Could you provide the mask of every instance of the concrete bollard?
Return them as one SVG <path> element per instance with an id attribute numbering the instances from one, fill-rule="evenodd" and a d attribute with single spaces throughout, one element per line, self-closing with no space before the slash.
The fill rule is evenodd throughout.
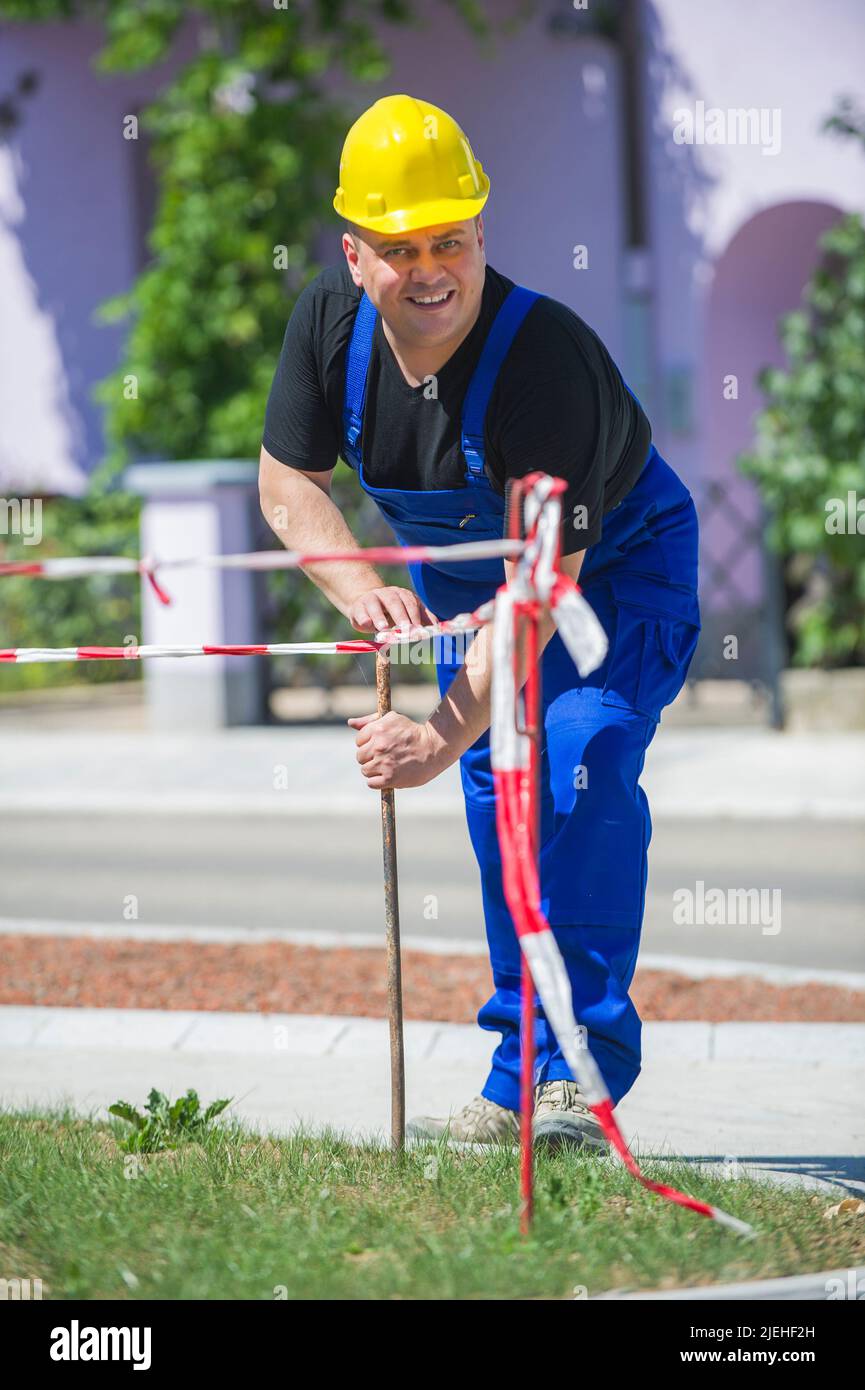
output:
<path id="1" fill-rule="evenodd" d="M 139 463 L 125 470 L 124 488 L 143 497 L 140 555 L 162 559 L 246 552 L 255 548 L 255 525 L 258 513 L 257 461 L 248 460 Z M 168 659 L 145 662 L 144 676 L 150 726 L 165 731 L 207 731 L 232 725 L 246 725 L 264 722 L 267 681 L 263 658 L 209 656 L 175 661 Z M 141 641 L 146 644 L 190 643 L 219 644 L 263 641 L 255 572 L 192 568 L 167 571 L 162 581 L 173 602 L 167 607 L 159 603 L 148 581 L 143 581 Z"/>

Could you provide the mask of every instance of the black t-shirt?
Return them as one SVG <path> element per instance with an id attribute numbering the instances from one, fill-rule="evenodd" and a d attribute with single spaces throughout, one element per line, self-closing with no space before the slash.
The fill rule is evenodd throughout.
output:
<path id="1" fill-rule="evenodd" d="M 602 517 L 629 492 L 645 464 L 651 440 L 651 427 L 599 337 L 571 308 L 544 295 L 531 305 L 501 366 L 488 405 L 484 432 L 486 473 L 494 489 L 504 495 L 507 480 L 537 470 L 564 478 L 569 486 L 563 500 L 562 553 L 585 549 L 600 538 Z M 462 403 L 492 321 L 514 282 L 487 266 L 479 316 L 466 338 L 436 374 L 436 398 L 424 384 L 414 388 L 404 378 L 377 317 L 367 380 L 362 447 L 365 480 L 373 486 L 411 490 L 454 489 L 466 484 L 460 437 Z M 310 472 L 333 469 L 342 448 L 342 421 L 347 350 L 361 293 L 344 264 L 323 270 L 300 294 L 288 323 L 267 406 L 263 445 L 281 463 Z"/>

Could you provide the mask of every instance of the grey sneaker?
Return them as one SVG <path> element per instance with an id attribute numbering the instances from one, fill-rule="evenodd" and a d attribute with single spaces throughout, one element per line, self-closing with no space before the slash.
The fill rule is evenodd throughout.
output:
<path id="1" fill-rule="evenodd" d="M 536 1087 L 533 1126 L 533 1139 L 554 1151 L 562 1147 L 580 1148 L 601 1153 L 607 1151 L 608 1145 L 598 1122 L 575 1083 L 569 1080 L 554 1080 Z"/>
<path id="2" fill-rule="evenodd" d="M 519 1138 L 520 1119 L 518 1112 L 503 1107 L 483 1097 L 478 1096 L 449 1118 L 416 1117 L 409 1121 L 406 1128 L 406 1136 L 410 1139 L 435 1139 L 445 1133 L 450 1141 L 484 1144 L 515 1143 Z"/>

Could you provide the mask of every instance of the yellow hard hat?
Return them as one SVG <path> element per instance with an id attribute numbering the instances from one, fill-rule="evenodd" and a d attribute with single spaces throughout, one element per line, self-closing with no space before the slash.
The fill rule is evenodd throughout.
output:
<path id="1" fill-rule="evenodd" d="M 482 210 L 489 193 L 489 179 L 473 153 L 466 135 L 449 114 L 430 103 L 403 94 L 381 98 L 359 117 L 348 132 L 340 158 L 339 183 L 332 205 L 340 216 L 363 227 L 385 234 L 404 232 L 444 223 L 469 220 Z"/>

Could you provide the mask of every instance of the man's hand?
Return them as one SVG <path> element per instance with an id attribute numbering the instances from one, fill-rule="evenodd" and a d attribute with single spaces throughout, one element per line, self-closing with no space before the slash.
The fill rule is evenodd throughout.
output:
<path id="1" fill-rule="evenodd" d="M 426 607 L 412 590 L 395 586 L 372 588 L 353 601 L 347 615 L 354 629 L 366 632 L 401 626 L 424 626 L 438 622 L 436 616 Z"/>
<path id="2" fill-rule="evenodd" d="M 357 759 L 369 787 L 377 791 L 421 786 L 430 781 L 454 761 L 445 745 L 428 723 L 417 723 L 393 710 L 382 716 L 371 714 L 350 719 L 346 722 L 357 731 Z"/>

